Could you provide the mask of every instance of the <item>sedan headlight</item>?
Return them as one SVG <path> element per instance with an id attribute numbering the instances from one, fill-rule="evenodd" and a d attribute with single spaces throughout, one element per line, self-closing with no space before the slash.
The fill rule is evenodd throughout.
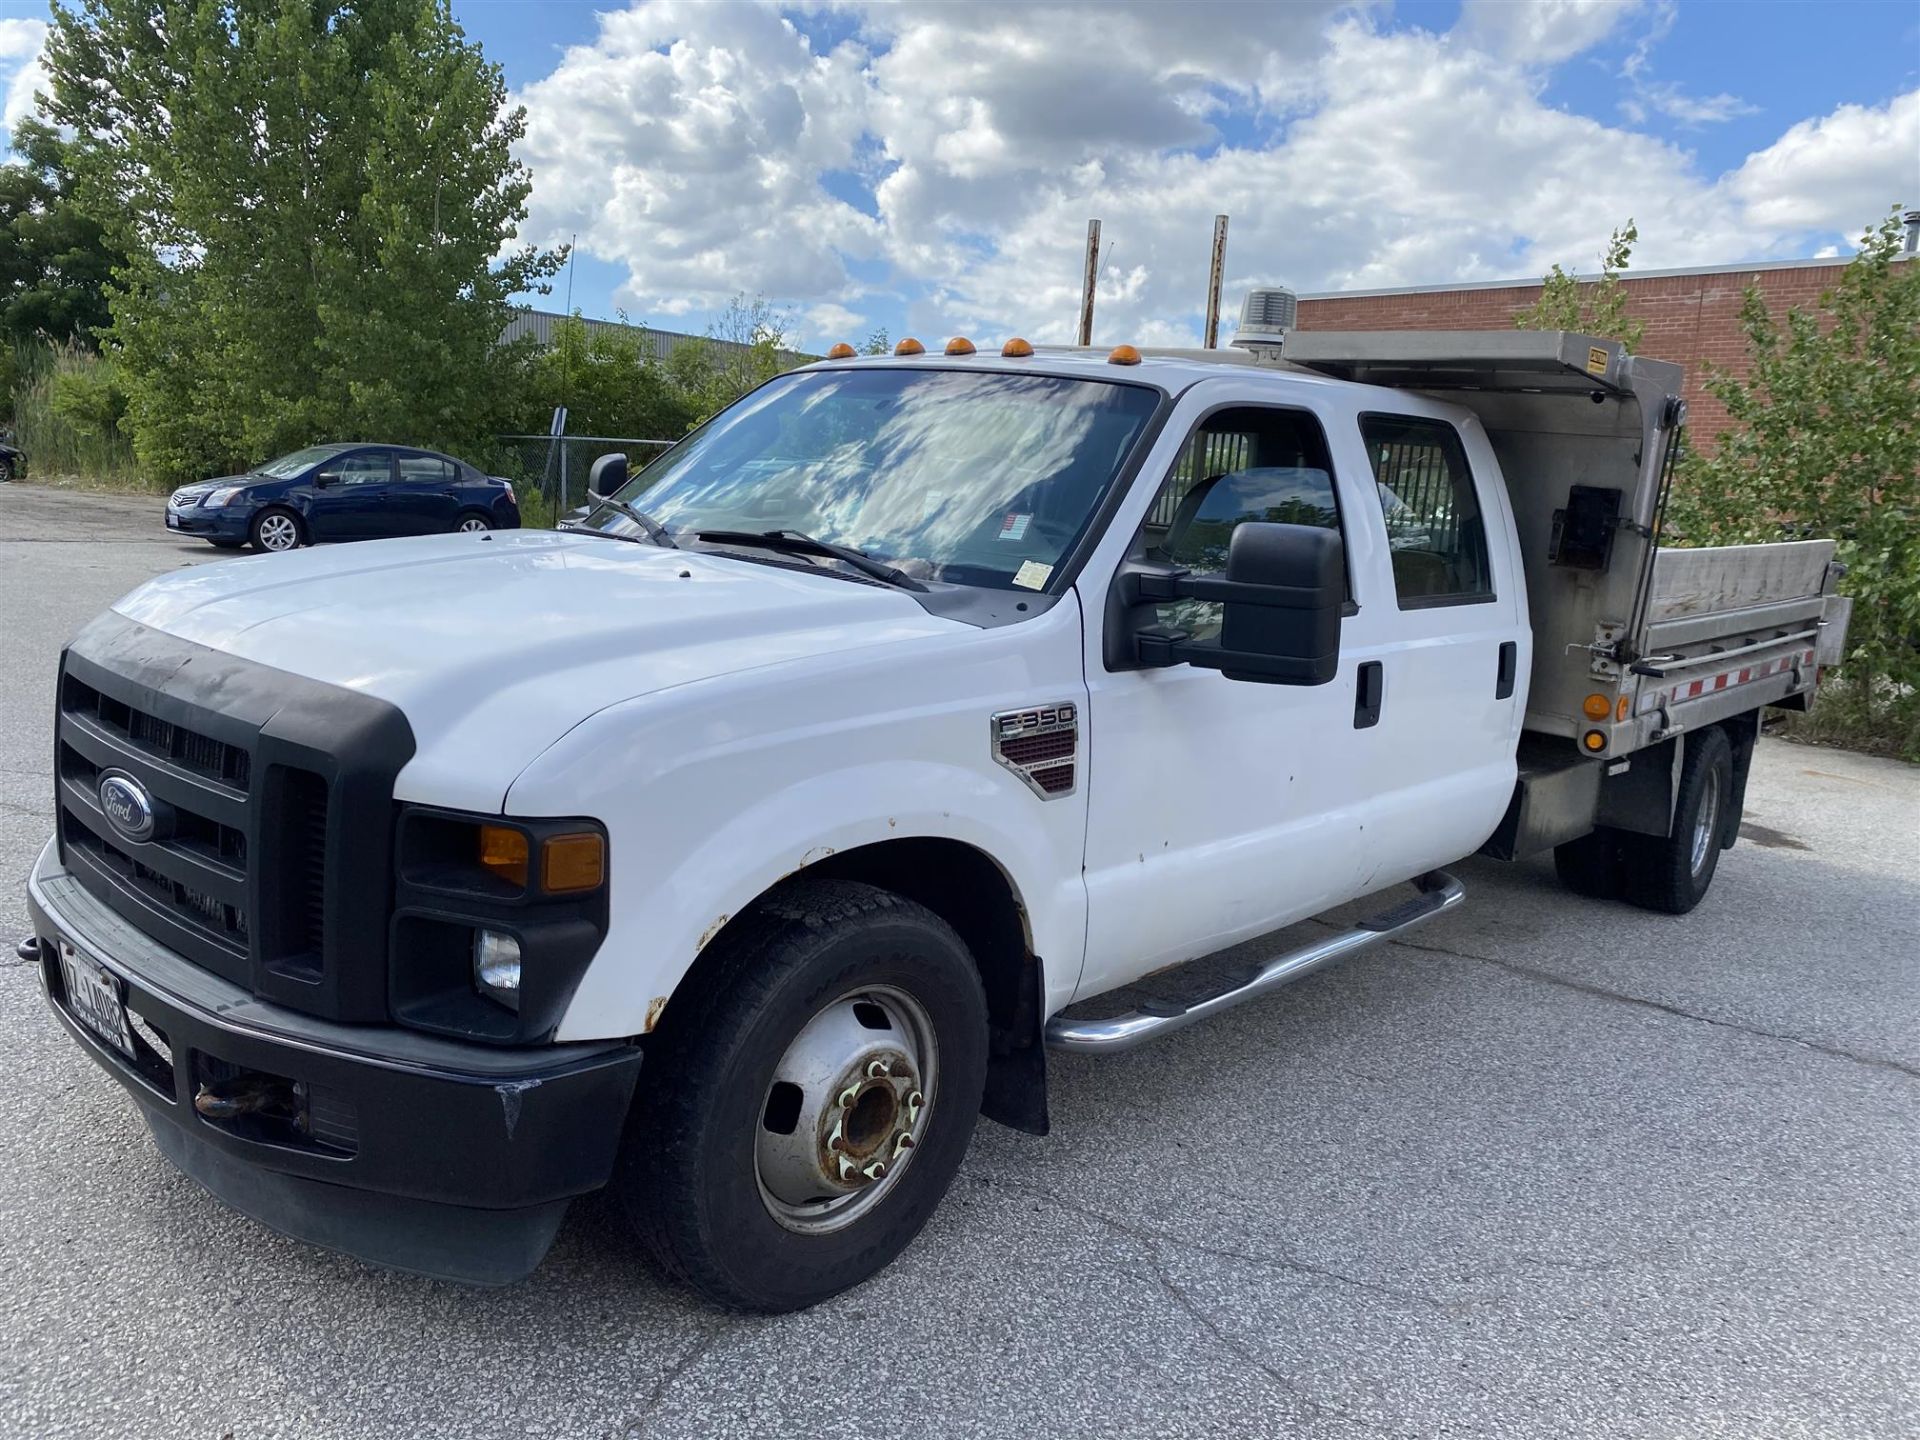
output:
<path id="1" fill-rule="evenodd" d="M 230 486 L 217 489 L 208 494 L 202 503 L 206 507 L 214 508 L 227 506 L 247 491 L 245 486 Z"/>

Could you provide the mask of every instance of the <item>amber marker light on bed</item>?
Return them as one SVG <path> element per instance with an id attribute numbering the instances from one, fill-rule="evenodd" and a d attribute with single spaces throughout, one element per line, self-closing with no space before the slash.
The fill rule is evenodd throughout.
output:
<path id="1" fill-rule="evenodd" d="M 1594 693 L 1587 696 L 1583 702 L 1583 712 L 1589 719 L 1602 720 L 1608 717 L 1612 710 L 1612 703 L 1604 694 Z"/>

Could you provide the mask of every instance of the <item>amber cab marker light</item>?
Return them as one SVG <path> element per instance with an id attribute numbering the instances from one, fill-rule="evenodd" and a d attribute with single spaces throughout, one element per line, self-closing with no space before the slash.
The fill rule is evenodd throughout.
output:
<path id="1" fill-rule="evenodd" d="M 1005 342 L 1001 352 L 1003 357 L 1014 358 L 1029 358 L 1034 354 L 1033 346 L 1023 338 L 1015 337 Z"/>
<path id="2" fill-rule="evenodd" d="M 1136 365 L 1141 363 L 1141 356 L 1139 351 L 1131 345 L 1123 344 L 1113 348 L 1107 358 L 1109 363 L 1121 365 Z"/>
<path id="3" fill-rule="evenodd" d="M 480 825 L 478 840 L 478 861 L 484 869 L 516 888 L 526 888 L 529 874 L 528 836 L 518 830 L 496 825 Z"/>
<path id="4" fill-rule="evenodd" d="M 604 842 L 598 833 L 578 833 L 551 837 L 544 842 L 542 849 L 541 883 L 543 891 L 551 894 L 570 893 L 595 889 L 603 883 L 605 876 Z"/>
<path id="5" fill-rule="evenodd" d="M 831 360 L 840 360 L 854 357 L 857 353 L 852 346 L 845 342 L 840 342 L 831 347 L 827 354 L 827 358 Z"/>
<path id="6" fill-rule="evenodd" d="M 1606 742 L 1606 737 L 1603 732 L 1596 730 L 1589 730 L 1583 737 L 1583 743 L 1586 749 L 1591 752 L 1597 752 L 1605 748 Z"/>
<path id="7" fill-rule="evenodd" d="M 1611 713 L 1612 704 L 1604 694 L 1594 693 L 1587 696 L 1583 702 L 1583 713 L 1590 719 L 1603 720 Z"/>
<path id="8" fill-rule="evenodd" d="M 961 336 L 956 336 L 948 341 L 945 347 L 945 353 L 950 356 L 962 356 L 971 355 L 976 352 L 976 348 L 971 340 Z"/>
<path id="9" fill-rule="evenodd" d="M 1618 722 L 1624 723 L 1628 717 L 1629 707 L 1629 697 L 1623 693 L 1618 699 L 1616 710 L 1616 718 Z"/>
<path id="10" fill-rule="evenodd" d="M 894 350 L 895 356 L 917 356 L 925 353 L 925 347 L 920 341 L 912 337 L 907 337 L 898 342 Z"/>

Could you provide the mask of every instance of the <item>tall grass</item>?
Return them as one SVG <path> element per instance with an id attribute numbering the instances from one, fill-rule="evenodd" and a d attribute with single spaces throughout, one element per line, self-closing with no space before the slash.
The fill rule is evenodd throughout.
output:
<path id="1" fill-rule="evenodd" d="M 27 455 L 27 473 L 36 479 L 160 489 L 144 479 L 122 422 L 125 404 L 111 360 L 73 347 L 22 345 L 15 355 L 16 383 L 13 401 L 13 440 Z"/>

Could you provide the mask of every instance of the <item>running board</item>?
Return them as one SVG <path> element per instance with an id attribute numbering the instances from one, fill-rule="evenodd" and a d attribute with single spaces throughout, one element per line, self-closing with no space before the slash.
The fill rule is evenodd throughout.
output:
<path id="1" fill-rule="evenodd" d="M 1465 887 L 1449 873 L 1435 870 L 1413 881 L 1420 894 L 1325 940 L 1278 956 L 1251 972 L 1231 988 L 1184 1007 L 1157 1003 L 1111 1018 L 1072 1020 L 1057 1015 L 1046 1024 L 1047 1047 L 1063 1051 L 1109 1054 L 1125 1051 L 1285 986 L 1351 954 L 1407 932 L 1465 901 Z"/>

